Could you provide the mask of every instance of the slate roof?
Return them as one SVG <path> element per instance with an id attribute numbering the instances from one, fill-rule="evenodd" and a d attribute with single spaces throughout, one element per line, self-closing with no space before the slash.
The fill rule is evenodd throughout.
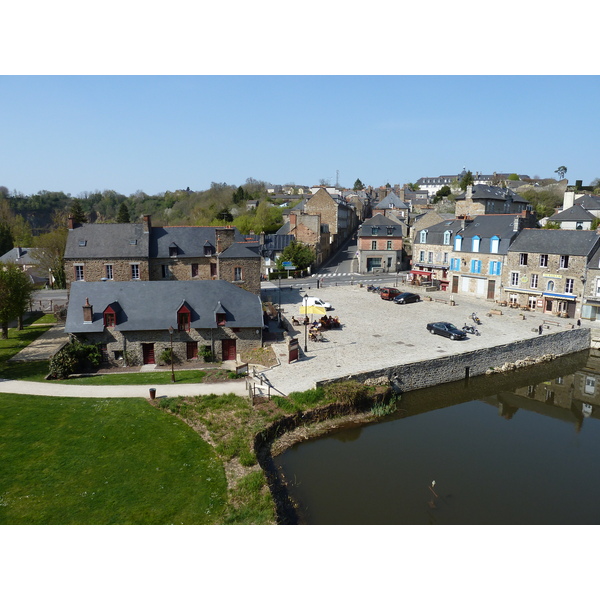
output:
<path id="1" fill-rule="evenodd" d="M 3 254 L 5 255 L 0 256 L 0 263 L 28 265 L 35 265 L 39 264 L 39 260 L 34 258 L 31 253 L 36 248 L 23 248 L 16 247 Z"/>
<path id="2" fill-rule="evenodd" d="M 523 229 L 510 247 L 510 252 L 525 252 L 560 255 L 581 256 L 588 256 L 600 241 L 600 237 L 595 231 L 583 230 L 549 229 Z"/>
<path id="3" fill-rule="evenodd" d="M 498 254 L 506 254 L 512 241 L 516 238 L 518 232 L 514 230 L 514 220 L 518 215 L 490 215 L 481 215 L 474 218 L 460 234 L 463 239 L 462 252 L 471 252 L 472 239 L 478 235 L 481 239 L 479 253 L 490 253 L 491 238 L 495 236 L 499 237 L 499 245 Z"/>
<path id="4" fill-rule="evenodd" d="M 253 242 L 259 245 L 259 250 L 263 255 L 275 252 L 282 252 L 291 242 L 295 240 L 295 236 L 288 234 L 265 234 L 264 245 L 260 245 L 260 234 L 248 234 L 244 236 L 246 241 L 247 242 Z"/>
<path id="5" fill-rule="evenodd" d="M 472 185 L 472 200 L 498 200 L 505 201 L 509 200 L 517 203 L 530 204 L 528 201 L 513 191 L 505 188 L 480 184 Z M 457 200 L 464 200 L 466 197 L 466 192 L 464 192 L 455 198 Z"/>
<path id="6" fill-rule="evenodd" d="M 589 210 L 600 210 L 600 197 L 592 195 L 587 194 L 578 198 L 574 200 L 574 205 L 581 205 L 584 209 Z"/>
<path id="7" fill-rule="evenodd" d="M 426 244 L 443 245 L 444 233 L 447 231 L 451 231 L 451 244 L 456 234 L 464 229 L 465 225 L 464 220 L 454 219 L 449 219 L 447 220 L 428 227 L 423 228 L 421 231 L 427 231 Z M 415 240 L 415 244 L 419 244 L 419 235 L 418 232 Z M 451 245 L 445 245 L 450 248 Z"/>
<path id="8" fill-rule="evenodd" d="M 68 260 L 103 258 L 109 259 L 124 258 L 147 258 L 149 249 L 149 234 L 144 232 L 144 224 L 81 224 L 68 232 L 64 258 Z"/>
<path id="9" fill-rule="evenodd" d="M 220 258 L 260 258 L 257 252 L 258 248 L 257 246 L 250 247 L 243 244 L 245 243 L 234 243 L 225 250 L 220 253 Z"/>
<path id="10" fill-rule="evenodd" d="M 588 211 L 579 204 L 574 204 L 573 206 L 550 217 L 549 216 L 549 220 L 562 222 L 563 221 L 587 221 L 591 222 L 595 217 Z"/>
<path id="11" fill-rule="evenodd" d="M 391 208 L 396 209 L 409 209 L 408 205 L 401 200 L 394 192 L 390 192 L 387 196 L 382 199 L 375 207 L 377 209 L 387 209 Z"/>
<path id="12" fill-rule="evenodd" d="M 65 332 L 70 333 L 102 332 L 104 328 L 103 313 L 107 306 L 118 307 L 115 329 L 121 331 L 148 331 L 167 330 L 170 326 L 177 330 L 177 311 L 185 301 L 191 312 L 191 329 L 216 329 L 216 313 L 220 302 L 226 314 L 228 327 L 263 328 L 263 315 L 260 297 L 226 281 L 218 280 L 198 281 L 167 281 L 86 282 L 76 281 L 71 284 Z M 86 304 L 87 297 L 93 308 L 93 323 L 84 324 L 82 307 Z"/>
<path id="13" fill-rule="evenodd" d="M 399 237 L 403 235 L 403 229 L 401 223 L 395 220 L 393 220 L 381 214 L 377 214 L 372 217 L 364 221 L 361 226 L 357 235 L 360 237 L 389 237 L 387 231 L 387 227 L 393 227 L 394 232 L 391 237 L 395 236 Z M 379 227 L 379 231 L 375 233 L 372 232 L 372 227 Z"/>
<path id="14" fill-rule="evenodd" d="M 184 226 L 179 227 L 152 227 L 150 236 L 149 253 L 150 258 L 168 258 L 170 255 L 169 248 L 173 243 L 178 247 L 178 257 L 200 257 L 205 255 L 204 247 L 208 243 L 212 248 L 212 253 L 216 252 L 216 227 Z M 244 236 L 234 227 L 234 238 L 235 242 L 244 242 Z"/>

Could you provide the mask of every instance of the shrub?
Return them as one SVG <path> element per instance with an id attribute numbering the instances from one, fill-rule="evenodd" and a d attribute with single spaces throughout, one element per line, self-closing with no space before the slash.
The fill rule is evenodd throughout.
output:
<path id="1" fill-rule="evenodd" d="M 101 363 L 102 355 L 98 346 L 94 344 L 86 344 L 76 340 L 65 346 L 51 358 L 49 365 L 49 378 L 54 379 L 66 379 L 72 374 L 90 366 L 95 367 Z"/>
<path id="2" fill-rule="evenodd" d="M 162 363 L 170 365 L 172 362 L 173 356 L 170 348 L 165 348 L 161 353 L 159 357 L 159 361 Z"/>

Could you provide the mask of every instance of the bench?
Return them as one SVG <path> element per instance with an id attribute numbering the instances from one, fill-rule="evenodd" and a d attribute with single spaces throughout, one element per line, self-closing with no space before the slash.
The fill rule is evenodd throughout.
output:
<path id="1" fill-rule="evenodd" d="M 553 325 L 558 326 L 562 325 L 560 323 L 556 321 L 548 320 L 544 319 L 542 322 L 543 325 Z"/>
<path id="2" fill-rule="evenodd" d="M 436 298 L 432 299 L 436 302 L 447 304 L 449 303 L 449 300 L 438 298 Z"/>
<path id="3" fill-rule="evenodd" d="M 503 313 L 502 310 L 496 309 L 491 309 L 488 314 L 491 316 L 492 315 L 500 315 L 500 317 Z"/>

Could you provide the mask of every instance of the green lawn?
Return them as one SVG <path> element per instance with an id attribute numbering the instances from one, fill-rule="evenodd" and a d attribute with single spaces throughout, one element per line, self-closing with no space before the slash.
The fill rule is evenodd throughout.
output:
<path id="1" fill-rule="evenodd" d="M 157 410 L 141 399 L 91 399 L 49 398 L 0 394 L 0 524 L 209 524 L 222 522 L 227 500 L 226 481 L 222 463 L 211 447 L 179 419 Z"/>

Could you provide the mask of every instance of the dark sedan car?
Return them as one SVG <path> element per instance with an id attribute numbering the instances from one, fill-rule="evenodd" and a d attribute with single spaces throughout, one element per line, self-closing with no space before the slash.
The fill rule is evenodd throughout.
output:
<path id="1" fill-rule="evenodd" d="M 405 292 L 398 295 L 393 298 L 393 302 L 400 304 L 406 304 L 415 302 L 419 302 L 421 300 L 419 295 L 413 293 Z"/>
<path id="2" fill-rule="evenodd" d="M 430 333 L 439 335 L 450 338 L 451 340 L 455 340 L 464 339 L 467 337 L 465 332 L 459 329 L 452 324 L 448 322 L 436 322 L 427 324 L 426 328 Z"/>

